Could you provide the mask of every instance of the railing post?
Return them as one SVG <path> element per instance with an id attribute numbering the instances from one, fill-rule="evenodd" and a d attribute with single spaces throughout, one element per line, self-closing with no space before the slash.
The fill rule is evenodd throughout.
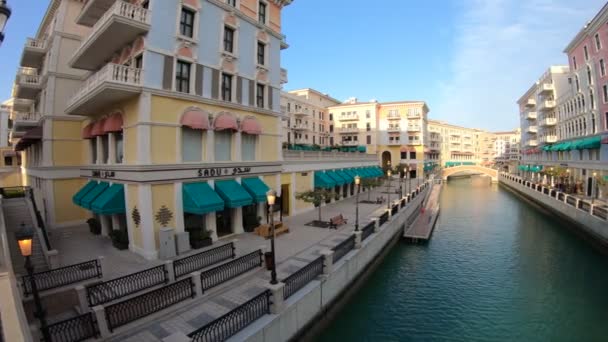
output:
<path id="1" fill-rule="evenodd" d="M 201 279 L 201 273 L 200 271 L 196 271 L 191 273 L 192 280 L 195 288 L 195 293 L 196 293 L 195 297 L 199 297 L 203 295 L 203 291 Z"/>
<path id="2" fill-rule="evenodd" d="M 58 268 L 60 265 L 59 258 L 58 254 L 59 254 L 57 250 L 49 250 L 47 254 L 48 256 L 49 268 L 52 269 Z"/>
<path id="3" fill-rule="evenodd" d="M 579 199 L 575 197 L 575 201 L 574 206 L 576 209 L 579 209 L 579 201 L 580 201 Z"/>
<path id="4" fill-rule="evenodd" d="M 238 241 L 238 239 L 233 239 L 231 242 L 232 246 L 231 244 L 232 250 L 232 258 L 234 259 L 236 256 L 236 244 Z"/>
<path id="5" fill-rule="evenodd" d="M 169 283 L 173 283 L 175 280 L 175 276 L 173 260 L 166 260 L 164 266 L 167 277 L 167 279 Z"/>
<path id="6" fill-rule="evenodd" d="M 270 290 L 271 294 L 271 299 L 270 297 L 271 302 L 270 309 L 271 314 L 279 314 L 283 310 L 284 304 L 284 291 L 285 283 L 280 282 L 274 285 L 269 283 L 266 284 L 266 288 Z"/>
<path id="7" fill-rule="evenodd" d="M 325 249 L 321 251 L 321 255 L 324 257 L 323 268 L 323 273 L 324 275 L 328 275 L 332 273 L 333 271 L 333 257 L 334 251 L 329 249 Z"/>
<path id="8" fill-rule="evenodd" d="M 373 228 L 374 233 L 377 233 L 380 229 L 379 220 L 380 219 L 376 217 L 371 219 L 374 223 L 374 230 Z"/>
<path id="9" fill-rule="evenodd" d="M 359 230 L 359 231 L 354 232 L 355 241 L 355 245 L 354 248 L 356 249 L 360 249 L 362 245 L 362 231 Z"/>
<path id="10" fill-rule="evenodd" d="M 386 221 L 390 221 L 392 216 L 392 212 L 391 214 L 392 210 L 390 209 L 386 209 L 386 211 L 388 214 L 388 220 Z"/>
<path id="11" fill-rule="evenodd" d="M 75 289 L 77 294 L 80 311 L 81 314 L 88 312 L 90 310 L 89 308 L 87 296 L 87 292 L 85 287 L 81 285 L 79 285 L 75 287 Z"/>
<path id="12" fill-rule="evenodd" d="M 110 336 L 111 335 L 107 322 L 105 313 L 105 309 L 102 305 L 98 305 L 93 308 L 93 311 L 95 315 L 99 330 L 100 334 L 102 338 L 106 338 Z"/>
<path id="13" fill-rule="evenodd" d="M 108 270 L 106 261 L 104 257 L 105 256 L 98 256 L 97 260 L 99 264 L 101 269 L 101 273 L 102 279 L 103 281 L 107 281 L 109 279 L 107 270 Z"/>

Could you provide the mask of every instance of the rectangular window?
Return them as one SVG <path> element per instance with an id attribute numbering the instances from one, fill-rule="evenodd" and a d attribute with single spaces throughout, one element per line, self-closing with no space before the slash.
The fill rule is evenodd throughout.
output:
<path id="1" fill-rule="evenodd" d="M 371 111 L 370 110 L 366 110 L 366 118 L 370 118 L 371 116 Z"/>
<path id="2" fill-rule="evenodd" d="M 410 159 L 416 159 L 416 152 L 414 151 L 415 152 L 410 152 Z"/>
<path id="3" fill-rule="evenodd" d="M 193 36 L 194 20 L 195 12 L 191 10 L 186 8 L 182 8 L 182 10 L 180 20 L 180 35 L 192 38 Z"/>
<path id="4" fill-rule="evenodd" d="M 572 59 L 573 66 L 576 71 L 577 67 L 576 57 L 573 56 Z"/>
<path id="5" fill-rule="evenodd" d="M 588 50 L 587 46 L 584 46 L 584 55 L 585 61 L 588 61 L 589 57 Z"/>
<path id="6" fill-rule="evenodd" d="M 226 26 L 225 25 L 224 36 L 224 51 L 231 53 L 235 52 L 234 51 L 234 38 L 235 30 L 230 27 Z"/>
<path id="7" fill-rule="evenodd" d="M 222 76 L 222 87 L 221 85 L 222 93 L 222 100 L 230 102 L 232 101 L 232 80 L 233 76 L 229 74 L 223 73 Z"/>
<path id="8" fill-rule="evenodd" d="M 252 135 L 243 133 L 241 139 L 241 144 L 242 144 L 241 148 L 242 160 L 245 161 L 255 161 L 256 157 L 256 135 Z"/>
<path id="9" fill-rule="evenodd" d="M 109 137 L 106 133 L 106 135 L 101 136 L 102 150 L 102 158 L 101 162 L 102 164 L 106 164 L 108 162 L 109 156 Z"/>
<path id="10" fill-rule="evenodd" d="M 369 146 L 372 142 L 371 141 L 371 135 L 367 135 L 366 140 L 366 142 Z"/>
<path id="11" fill-rule="evenodd" d="M 596 49 L 598 52 L 601 48 L 601 43 L 599 33 L 596 33 L 594 37 L 595 41 Z"/>
<path id="12" fill-rule="evenodd" d="M 215 139 L 215 161 L 231 161 L 232 141 L 232 131 L 217 131 L 214 133 Z"/>
<path id="13" fill-rule="evenodd" d="M 257 63 L 260 65 L 265 65 L 265 58 L 266 52 L 265 54 L 266 46 L 264 43 L 260 42 L 258 42 L 257 49 Z"/>
<path id="14" fill-rule="evenodd" d="M 257 107 L 261 108 L 265 108 L 264 105 L 264 98 L 265 86 L 262 84 L 257 83 L 256 99 L 256 103 Z"/>
<path id="15" fill-rule="evenodd" d="M 330 113 L 329 116 L 329 120 L 332 121 L 333 121 L 333 113 Z"/>
<path id="16" fill-rule="evenodd" d="M 604 84 L 606 85 L 603 85 L 602 90 L 603 88 L 603 101 L 604 103 L 608 102 L 608 85 Z"/>
<path id="17" fill-rule="evenodd" d="M 119 164 L 123 163 L 124 155 L 123 131 L 114 133 L 115 139 L 115 158 L 116 158 L 115 162 Z"/>
<path id="18" fill-rule="evenodd" d="M 267 6 L 265 3 L 261 2 L 259 4 L 259 8 L 258 15 L 259 15 L 258 19 L 260 23 L 265 24 L 266 22 L 266 18 Z"/>
<path id="19" fill-rule="evenodd" d="M 202 147 L 203 131 L 199 129 L 194 129 L 187 127 L 182 127 L 182 161 L 187 162 L 197 162 L 202 160 Z"/>
<path id="20" fill-rule="evenodd" d="M 370 123 L 366 123 L 366 131 L 369 131 L 367 132 L 371 131 L 371 124 Z"/>
<path id="21" fill-rule="evenodd" d="M 12 166 L 12 157 L 4 157 L 4 160 L 5 166 Z"/>
<path id="22" fill-rule="evenodd" d="M 600 73 L 603 78 L 606 74 L 606 69 L 604 59 L 600 59 L 599 63 L 600 67 Z"/>
<path id="23" fill-rule="evenodd" d="M 226 3 L 233 7 L 236 7 L 236 0 L 226 0 Z"/>
<path id="24" fill-rule="evenodd" d="M 179 61 L 177 62 L 176 79 L 176 91 L 186 93 L 190 93 L 190 74 L 191 64 L 186 62 Z"/>

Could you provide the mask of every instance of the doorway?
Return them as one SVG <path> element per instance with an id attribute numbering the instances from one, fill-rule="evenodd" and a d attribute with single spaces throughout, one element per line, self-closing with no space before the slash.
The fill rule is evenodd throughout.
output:
<path id="1" fill-rule="evenodd" d="M 226 208 L 222 211 L 216 211 L 216 221 L 217 233 L 218 237 L 221 237 L 232 234 L 232 221 L 231 217 L 232 211 L 230 208 Z"/>
<path id="2" fill-rule="evenodd" d="M 391 153 L 388 151 L 384 151 L 382 154 L 382 166 L 384 170 L 387 170 L 390 164 L 391 166 L 392 164 L 391 157 Z"/>
<path id="3" fill-rule="evenodd" d="M 593 179 L 592 177 L 588 177 L 587 184 L 587 196 L 590 197 L 593 195 Z"/>
<path id="4" fill-rule="evenodd" d="M 290 214 L 290 184 L 282 184 L 281 187 L 281 198 L 280 196 L 281 201 L 281 205 L 282 215 L 287 216 Z"/>
<path id="5" fill-rule="evenodd" d="M 258 204 L 255 203 L 248 206 L 242 208 L 243 223 L 243 227 L 245 232 L 252 232 L 261 222 L 262 218 L 258 216 Z"/>

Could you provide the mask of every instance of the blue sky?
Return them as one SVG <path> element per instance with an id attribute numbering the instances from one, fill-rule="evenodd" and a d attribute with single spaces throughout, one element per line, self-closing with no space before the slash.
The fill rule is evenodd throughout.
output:
<path id="1" fill-rule="evenodd" d="M 567 64 L 563 48 L 578 31 L 604 4 L 603 0 L 477 0 L 406 1 L 317 0 L 296 0 L 283 11 L 283 26 L 290 48 L 282 52 L 282 65 L 289 70 L 289 82 L 284 89 L 314 88 L 341 100 L 354 96 L 363 101 L 374 99 L 381 101 L 410 100 L 425 100 L 431 109 L 430 117 L 468 126 L 496 130 L 512 129 L 519 125 L 516 101 L 551 64 Z M 0 48 L 0 99 L 8 98 L 25 39 L 35 33 L 49 1 L 42 0 L 9 0 L 13 14 L 7 26 L 5 42 Z"/>

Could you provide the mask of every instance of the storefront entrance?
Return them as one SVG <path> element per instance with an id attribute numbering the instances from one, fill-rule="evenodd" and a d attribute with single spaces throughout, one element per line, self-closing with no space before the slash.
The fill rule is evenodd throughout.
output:
<path id="1" fill-rule="evenodd" d="M 232 234 L 232 220 L 231 215 L 233 210 L 229 208 L 226 208 L 222 211 L 216 211 L 216 221 L 217 233 L 218 237 L 222 237 L 227 235 Z"/>
<path id="2" fill-rule="evenodd" d="M 287 217 L 290 213 L 290 184 L 285 184 L 281 185 L 281 202 L 282 214 Z"/>
<path id="3" fill-rule="evenodd" d="M 261 222 L 262 218 L 258 217 L 257 213 L 258 205 L 264 205 L 262 204 L 254 204 L 248 206 L 242 207 L 243 223 L 243 227 L 246 232 L 252 232 Z"/>

